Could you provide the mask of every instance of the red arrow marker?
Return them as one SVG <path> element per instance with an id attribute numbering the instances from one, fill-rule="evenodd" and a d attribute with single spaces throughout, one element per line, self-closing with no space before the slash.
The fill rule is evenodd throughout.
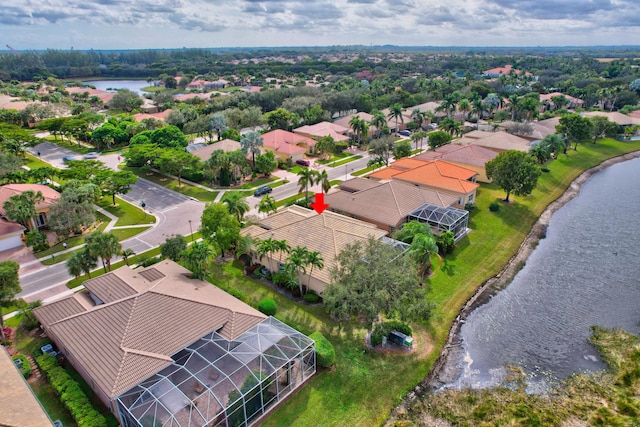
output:
<path id="1" fill-rule="evenodd" d="M 329 205 L 324 203 L 324 193 L 316 193 L 315 198 L 315 202 L 309 205 L 319 214 L 321 214 Z"/>

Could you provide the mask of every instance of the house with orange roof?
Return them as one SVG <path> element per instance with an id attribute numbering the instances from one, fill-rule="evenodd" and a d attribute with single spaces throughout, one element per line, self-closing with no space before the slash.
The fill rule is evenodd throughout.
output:
<path id="1" fill-rule="evenodd" d="M 350 129 L 335 123 L 324 121 L 313 125 L 307 125 L 299 127 L 293 130 L 294 133 L 305 136 L 311 139 L 318 140 L 327 136 L 332 137 L 335 142 L 343 141 L 346 142 L 350 140 L 348 134 Z"/>
<path id="2" fill-rule="evenodd" d="M 389 167 L 373 173 L 368 176 L 369 178 L 382 181 L 387 180 L 398 180 L 403 182 L 455 196 L 457 200 L 457 206 L 463 207 L 467 204 L 474 203 L 477 189 L 480 185 L 475 182 L 478 175 L 476 171 L 456 165 L 447 161 L 437 160 L 424 161 L 408 158 L 392 163 Z"/>
<path id="3" fill-rule="evenodd" d="M 519 75 L 523 75 L 529 77 L 533 75 L 529 72 L 525 72 L 522 70 L 514 69 L 509 63 L 503 67 L 498 67 L 483 71 L 483 77 L 493 78 L 497 78 L 504 75 L 508 75 L 512 74 Z"/>
<path id="4" fill-rule="evenodd" d="M 139 122 L 143 122 L 141 121 L 145 119 L 151 118 L 164 121 L 167 116 L 169 115 L 172 110 L 171 109 L 167 109 L 165 110 L 160 112 L 150 113 L 138 113 L 133 115 L 134 119 Z"/>
<path id="5" fill-rule="evenodd" d="M 46 226 L 48 213 L 51 207 L 56 204 L 60 197 L 60 193 L 46 185 L 40 184 L 7 184 L 0 187 L 0 217 L 7 218 L 4 204 L 13 196 L 19 195 L 26 191 L 32 191 L 36 193 L 40 192 L 45 200 L 36 204 L 36 214 L 29 222 L 26 226 L 31 229 L 36 228 L 40 228 Z"/>
<path id="6" fill-rule="evenodd" d="M 476 171 L 478 175 L 476 181 L 490 182 L 486 175 L 485 164 L 491 160 L 498 156 L 499 152 L 477 145 L 460 145 L 453 143 L 439 147 L 434 150 L 428 150 L 412 158 L 425 161 L 436 160 L 443 160 L 456 165 Z"/>
<path id="7" fill-rule="evenodd" d="M 310 153 L 315 145 L 316 141 L 308 137 L 280 129 L 276 129 L 262 135 L 263 143 L 262 148 L 269 151 L 273 151 L 276 157 L 284 161 L 293 163 L 304 158 L 305 153 Z"/>
<path id="8" fill-rule="evenodd" d="M 542 111 L 558 109 L 558 106 L 553 105 L 553 98 L 557 96 L 563 96 L 569 101 L 568 104 L 560 108 L 572 109 L 581 108 L 584 106 L 584 101 L 578 98 L 559 92 L 553 92 L 546 94 L 540 94 L 539 97 L 542 104 Z"/>

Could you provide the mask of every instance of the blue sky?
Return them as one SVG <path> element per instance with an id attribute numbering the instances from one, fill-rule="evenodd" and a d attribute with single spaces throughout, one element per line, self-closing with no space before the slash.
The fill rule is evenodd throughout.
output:
<path id="1" fill-rule="evenodd" d="M 365 45 L 503 46 L 619 45 L 640 44 L 640 0 L 447 0 L 270 0 L 264 1 L 242 0 L 1 0 L 0 24 L 1 46 L 8 44 L 17 49 L 116 49 L 206 47 Z"/>

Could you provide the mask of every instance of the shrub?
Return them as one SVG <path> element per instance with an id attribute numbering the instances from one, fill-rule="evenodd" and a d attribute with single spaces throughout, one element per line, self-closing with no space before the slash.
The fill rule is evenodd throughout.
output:
<path id="1" fill-rule="evenodd" d="M 446 231 L 438 236 L 436 239 L 436 243 L 438 247 L 440 255 L 446 255 L 452 252 L 455 247 L 455 237 L 453 231 Z"/>
<path id="2" fill-rule="evenodd" d="M 318 303 L 320 300 L 320 298 L 315 292 L 311 291 L 309 292 L 303 296 L 303 300 L 309 303 Z"/>
<path id="3" fill-rule="evenodd" d="M 343 141 L 338 141 L 340 142 L 336 142 L 334 146 L 334 151 L 336 154 L 340 154 L 341 153 L 349 147 L 349 145 L 348 143 Z"/>
<path id="4" fill-rule="evenodd" d="M 138 264 L 143 267 L 148 267 L 162 261 L 162 259 L 159 255 L 155 257 L 145 258 L 141 260 L 139 258 L 138 263 Z"/>
<path id="5" fill-rule="evenodd" d="M 498 203 L 491 203 L 489 207 L 489 210 L 492 212 L 498 212 L 500 208 L 500 204 Z"/>
<path id="6" fill-rule="evenodd" d="M 546 173 L 550 172 L 550 169 L 547 167 L 545 166 L 540 168 L 541 171 Z"/>
<path id="7" fill-rule="evenodd" d="M 388 320 L 375 326 L 370 338 L 371 345 L 375 347 L 381 345 L 383 337 L 387 337 L 394 330 L 402 333 L 409 336 L 412 336 L 412 331 L 410 327 L 405 323 L 401 321 L 397 320 Z"/>
<path id="8" fill-rule="evenodd" d="M 471 203 L 467 203 L 464 207 L 464 209 L 468 211 L 468 212 L 472 212 L 476 208 L 475 204 Z"/>
<path id="9" fill-rule="evenodd" d="M 79 427 L 107 427 L 106 418 L 93 408 L 88 398 L 79 385 L 62 367 L 58 365 L 56 357 L 49 354 L 46 354 L 36 357 L 36 362 L 48 380 L 54 390 L 73 417 Z"/>
<path id="10" fill-rule="evenodd" d="M 258 310 L 264 314 L 268 316 L 272 316 L 275 315 L 277 310 L 276 303 L 273 299 L 269 298 L 264 298 L 266 299 L 261 300 L 258 305 Z"/>
<path id="11" fill-rule="evenodd" d="M 308 337 L 314 340 L 315 344 L 316 355 L 317 365 L 323 368 L 329 368 L 335 363 L 336 355 L 334 346 L 319 332 L 314 332 Z"/>
<path id="12" fill-rule="evenodd" d="M 40 326 L 40 323 L 33 314 L 33 309 L 42 305 L 40 300 L 29 303 L 25 308 L 21 309 L 22 317 L 20 325 L 23 329 L 28 331 L 36 328 Z"/>
<path id="13" fill-rule="evenodd" d="M 31 366 L 28 360 L 25 355 L 21 354 L 17 354 L 12 357 L 12 361 L 21 360 L 21 363 L 20 370 L 24 378 L 27 379 L 32 375 L 32 371 Z"/>

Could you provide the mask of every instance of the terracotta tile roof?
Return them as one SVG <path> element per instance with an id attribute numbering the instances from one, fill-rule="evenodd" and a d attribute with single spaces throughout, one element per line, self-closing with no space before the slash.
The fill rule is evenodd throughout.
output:
<path id="1" fill-rule="evenodd" d="M 403 172 L 403 170 L 387 167 L 375 172 L 368 175 L 369 179 L 370 178 L 381 180 L 387 180 L 391 179 L 395 176 Z"/>
<path id="2" fill-rule="evenodd" d="M 0 415 L 0 426 L 17 427 L 52 427 L 53 424 L 31 390 L 30 386 L 23 378 L 4 348 L 0 346 L 0 400 L 1 404 Z"/>
<path id="3" fill-rule="evenodd" d="M 109 286 L 113 286 L 110 302 L 85 309 L 79 301 L 80 293 L 43 306 L 33 311 L 52 339 L 86 370 L 96 385 L 112 399 L 116 396 L 172 363 L 171 355 L 215 329 L 226 339 L 233 339 L 267 317 L 209 283 L 187 279 L 188 270 L 171 261 L 166 260 L 145 270 L 139 271 L 125 267 L 85 282 L 86 293 L 96 289 L 103 297 Z M 116 300 L 117 293 L 123 297 Z M 138 291 L 131 293 L 132 288 Z"/>
<path id="4" fill-rule="evenodd" d="M 313 125 L 308 125 L 297 128 L 293 130 L 294 133 L 301 134 L 314 138 L 314 137 L 321 138 L 327 136 L 331 136 L 336 142 L 341 141 L 348 141 L 350 137 L 346 134 L 349 132 L 349 128 L 340 125 L 338 124 L 324 121 Z"/>
<path id="5" fill-rule="evenodd" d="M 484 167 L 486 162 L 491 160 L 498 156 L 498 152 L 478 145 L 468 145 L 448 144 L 437 148 L 435 151 L 427 151 L 414 157 L 414 159 L 425 160 L 425 161 L 438 159 L 450 162 L 480 167 Z"/>
<path id="6" fill-rule="evenodd" d="M 539 95 L 540 101 L 544 101 L 546 100 L 551 101 L 553 97 L 558 96 L 563 96 L 568 100 L 569 100 L 574 103 L 578 104 L 582 104 L 585 102 L 584 101 L 578 98 L 576 98 L 567 94 L 559 92 L 554 92 L 546 94 L 541 94 Z"/>
<path id="7" fill-rule="evenodd" d="M 224 139 L 222 140 L 205 146 L 205 147 L 192 151 L 192 154 L 197 156 L 202 161 L 208 160 L 213 152 L 220 149 L 226 152 L 236 151 L 241 149 L 240 143 L 236 141 L 228 139 Z"/>
<path id="8" fill-rule="evenodd" d="M 48 208 L 55 204 L 60 197 L 60 193 L 45 185 L 39 184 L 7 184 L 0 187 L 0 215 L 5 216 L 6 214 L 3 206 L 5 202 L 9 200 L 10 197 L 17 195 L 29 190 L 36 192 L 40 191 L 44 197 L 44 201 L 36 205 L 36 210 L 39 211 L 43 209 Z"/>
<path id="9" fill-rule="evenodd" d="M 316 141 L 312 140 L 313 139 L 294 133 L 278 129 L 266 133 L 262 135 L 264 146 L 278 149 L 284 144 L 290 145 L 295 147 L 299 144 L 305 144 L 309 146 L 315 145 Z"/>
<path id="10" fill-rule="evenodd" d="M 313 269 L 313 277 L 318 279 L 328 284 L 330 280 L 330 270 L 336 265 L 335 259 L 339 252 L 348 244 L 357 241 L 365 240 L 370 236 L 379 240 L 386 232 L 368 223 L 331 212 L 326 210 L 320 215 L 313 211 L 296 206 L 288 208 L 271 216 L 279 216 L 283 218 L 290 218 L 294 221 L 287 224 L 281 220 L 275 221 L 280 225 L 269 229 L 257 236 L 261 239 L 272 238 L 276 240 L 286 240 L 291 247 L 302 246 L 311 251 L 317 251 L 321 253 L 325 265 L 324 269 Z M 244 229 L 242 234 L 250 234 L 255 237 L 255 228 Z M 259 226 L 266 224 L 274 225 L 269 217 L 260 221 Z M 274 254 L 274 258 L 278 260 L 279 254 Z"/>
<path id="11" fill-rule="evenodd" d="M 456 144 L 463 145 L 473 144 L 500 151 L 515 150 L 526 152 L 531 148 L 527 139 L 519 136 L 513 135 L 505 131 L 495 132 L 474 131 L 454 141 Z"/>
<path id="12" fill-rule="evenodd" d="M 407 214 L 426 203 L 444 207 L 452 206 L 457 203 L 458 198 L 451 195 L 397 181 L 389 181 L 354 193 L 345 191 L 337 191 L 326 195 L 325 200 L 331 210 L 348 214 L 364 220 L 386 225 L 392 227 L 398 227 L 400 222 L 404 220 Z"/>
<path id="13" fill-rule="evenodd" d="M 602 116 L 606 117 L 611 121 L 621 126 L 628 125 L 640 125 L 640 119 L 634 118 L 628 115 L 618 112 L 593 111 L 580 113 L 582 115 L 588 117 Z"/>
<path id="14" fill-rule="evenodd" d="M 341 126 L 350 129 L 350 125 L 349 123 L 352 117 L 355 116 L 359 117 L 360 119 L 364 120 L 368 123 L 370 123 L 373 116 L 370 114 L 363 112 L 359 112 L 357 113 L 348 115 L 340 118 L 334 121 L 333 123 Z"/>
<path id="15" fill-rule="evenodd" d="M 164 121 L 166 117 L 170 114 L 172 110 L 171 109 L 167 109 L 165 110 L 160 112 L 154 113 L 138 113 L 133 115 L 134 119 L 139 122 L 140 122 L 145 119 L 152 118 Z"/>

